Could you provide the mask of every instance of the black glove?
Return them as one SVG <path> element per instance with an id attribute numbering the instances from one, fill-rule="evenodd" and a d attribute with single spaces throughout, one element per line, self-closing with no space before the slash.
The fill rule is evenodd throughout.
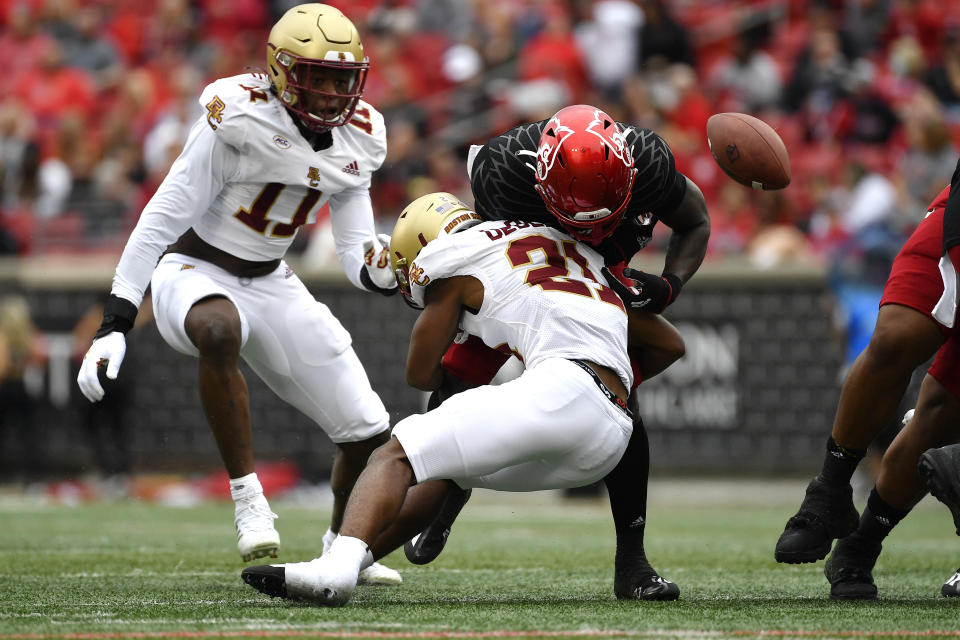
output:
<path id="1" fill-rule="evenodd" d="M 656 313 L 662 313 L 678 296 L 683 283 L 676 275 L 667 273 L 662 276 L 658 276 L 630 268 L 626 268 L 622 271 L 624 276 L 633 280 L 634 286 L 629 288 L 618 278 L 611 273 L 607 267 L 603 267 L 602 272 L 611 288 L 617 293 L 627 307 L 631 309 L 642 309 Z"/>

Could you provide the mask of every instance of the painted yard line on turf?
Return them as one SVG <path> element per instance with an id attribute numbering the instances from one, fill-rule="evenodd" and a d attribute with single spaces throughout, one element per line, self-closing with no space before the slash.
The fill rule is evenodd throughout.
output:
<path id="1" fill-rule="evenodd" d="M 870 631 L 738 630 L 721 631 L 701 630 L 657 630 L 635 631 L 613 630 L 525 631 L 429 632 L 325 631 L 312 630 L 294 631 L 251 631 L 111 632 L 93 633 L 39 634 L 0 634 L 0 640 L 45 640 L 57 638 L 72 640 L 134 640 L 142 638 L 236 638 L 259 637 L 279 638 L 302 637 L 327 638 L 464 638 L 468 639 L 489 638 L 564 638 L 582 637 L 589 638 L 605 637 L 658 638 L 763 638 L 767 637 L 786 638 L 800 637 L 807 638 L 850 638 L 939 637 L 960 638 L 960 631 L 932 630 L 919 631 L 907 630 Z"/>

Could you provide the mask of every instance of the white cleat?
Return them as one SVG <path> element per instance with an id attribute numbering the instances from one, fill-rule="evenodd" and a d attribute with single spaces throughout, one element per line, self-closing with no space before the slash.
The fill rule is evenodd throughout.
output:
<path id="1" fill-rule="evenodd" d="M 402 575 L 397 571 L 379 563 L 375 562 L 368 567 L 362 570 L 359 575 L 358 584 L 371 585 L 398 585 L 402 583 Z"/>
<path id="2" fill-rule="evenodd" d="M 235 504 L 235 526 L 237 533 L 237 541 L 238 549 L 244 562 L 268 556 L 273 558 L 277 557 L 280 545 L 279 535 L 274 526 L 273 522 L 278 516 L 271 511 L 267 501 L 263 494 L 258 494 L 254 497 L 238 500 Z"/>

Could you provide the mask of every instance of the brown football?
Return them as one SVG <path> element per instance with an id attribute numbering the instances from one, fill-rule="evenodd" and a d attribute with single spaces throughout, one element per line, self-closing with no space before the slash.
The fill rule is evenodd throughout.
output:
<path id="1" fill-rule="evenodd" d="M 730 178 L 746 186 L 761 190 L 776 190 L 785 188 L 791 181 L 790 157 L 781 138 L 771 126 L 758 118 L 742 113 L 728 112 L 715 114 L 708 119 L 706 130 L 711 152 L 716 162 Z"/>

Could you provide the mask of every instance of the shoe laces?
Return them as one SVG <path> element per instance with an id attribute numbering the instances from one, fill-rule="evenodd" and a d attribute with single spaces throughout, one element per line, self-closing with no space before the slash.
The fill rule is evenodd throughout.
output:
<path id="1" fill-rule="evenodd" d="M 261 531 L 268 530 L 273 528 L 273 520 L 278 518 L 277 514 L 273 513 L 265 500 L 246 499 L 237 502 L 237 507 L 235 515 L 235 524 L 238 530 L 242 529 L 249 531 Z"/>

